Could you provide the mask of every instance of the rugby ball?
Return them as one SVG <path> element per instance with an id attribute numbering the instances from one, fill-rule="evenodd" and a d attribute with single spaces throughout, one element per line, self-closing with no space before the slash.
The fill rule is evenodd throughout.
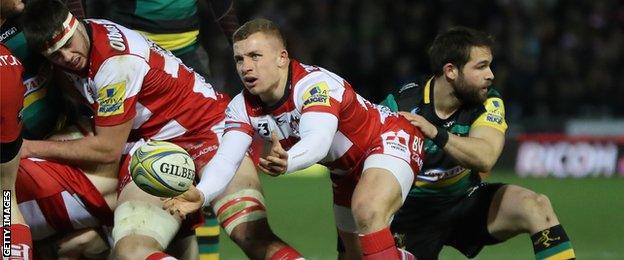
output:
<path id="1" fill-rule="evenodd" d="M 162 197 L 174 197 L 187 191 L 192 184 L 195 176 L 195 169 L 193 161 L 190 155 L 183 149 L 177 145 L 166 141 L 149 141 L 137 148 L 132 154 L 129 168 L 131 176 L 136 185 L 146 192 L 155 196 Z"/>

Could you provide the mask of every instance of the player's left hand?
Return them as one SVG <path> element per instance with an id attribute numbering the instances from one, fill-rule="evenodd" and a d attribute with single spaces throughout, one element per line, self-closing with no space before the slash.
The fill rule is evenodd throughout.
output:
<path id="1" fill-rule="evenodd" d="M 286 173 L 288 166 L 288 155 L 286 151 L 282 148 L 277 135 L 274 131 L 271 136 L 272 142 L 272 146 L 266 158 L 259 158 L 259 169 L 271 176 L 278 176 Z"/>
<path id="2" fill-rule="evenodd" d="M 423 117 L 419 115 L 408 113 L 410 112 L 399 112 L 399 113 L 412 123 L 414 126 L 418 127 L 425 136 L 427 138 L 433 138 L 437 135 L 438 131 L 435 125 L 432 124 Z"/>

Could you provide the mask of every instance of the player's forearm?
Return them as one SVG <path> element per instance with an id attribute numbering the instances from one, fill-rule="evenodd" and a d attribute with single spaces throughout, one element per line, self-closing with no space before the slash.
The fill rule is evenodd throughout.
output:
<path id="1" fill-rule="evenodd" d="M 81 139 L 66 141 L 24 141 L 27 147 L 25 156 L 58 161 L 74 165 L 83 163 L 92 164 L 102 164 L 113 163 L 119 160 L 121 155 L 121 148 L 110 147 L 109 145 L 94 137 L 86 137 Z"/>
<path id="2" fill-rule="evenodd" d="M 247 150 L 251 144 L 252 138 L 248 135 L 239 131 L 230 131 L 223 135 L 222 141 L 215 155 L 208 164 L 200 172 L 200 181 L 196 186 L 204 195 L 204 206 L 208 206 L 212 200 L 224 191 L 229 183 L 233 178 L 241 163 L 245 156 Z"/>
<path id="3" fill-rule="evenodd" d="M 338 120 L 335 116 L 327 113 L 309 112 L 303 115 L 300 121 L 300 131 L 301 139 L 288 152 L 288 167 L 287 172 L 294 172 L 311 166 L 323 159 L 327 154 L 331 146 L 332 141 L 337 129 Z"/>
<path id="4" fill-rule="evenodd" d="M 489 172 L 497 161 L 498 155 L 493 147 L 487 142 L 479 138 L 471 137 L 461 137 L 453 134 L 449 134 L 449 138 L 447 143 L 444 147 L 445 152 L 458 161 L 462 166 L 482 172 Z"/>

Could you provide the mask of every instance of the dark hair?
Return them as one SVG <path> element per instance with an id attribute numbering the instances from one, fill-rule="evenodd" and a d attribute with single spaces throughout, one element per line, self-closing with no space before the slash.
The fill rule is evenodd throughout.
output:
<path id="1" fill-rule="evenodd" d="M 252 20 L 245 23 L 235 31 L 232 37 L 233 43 L 243 40 L 247 39 L 251 35 L 255 33 L 260 32 L 271 35 L 278 39 L 282 44 L 285 49 L 286 43 L 282 34 L 278 26 L 273 22 L 267 19 L 257 18 Z"/>
<path id="2" fill-rule="evenodd" d="M 63 29 L 63 24 L 69 12 L 68 8 L 60 0 L 33 0 L 28 2 L 21 16 L 21 25 L 28 44 L 33 50 L 42 51 L 45 45 L 53 36 L 56 33 Z"/>
<path id="3" fill-rule="evenodd" d="M 486 47 L 491 49 L 494 43 L 493 37 L 487 33 L 464 27 L 453 27 L 447 31 L 438 35 L 434 40 L 428 52 L 430 60 L 431 71 L 437 76 L 443 75 L 443 66 L 448 63 L 451 63 L 460 69 L 470 60 L 470 52 L 472 47 Z"/>

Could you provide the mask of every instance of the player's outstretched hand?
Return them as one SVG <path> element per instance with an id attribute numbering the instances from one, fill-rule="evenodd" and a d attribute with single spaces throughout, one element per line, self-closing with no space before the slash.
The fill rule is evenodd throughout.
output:
<path id="1" fill-rule="evenodd" d="M 402 112 L 402 111 L 398 113 L 400 114 L 408 120 L 415 126 L 419 128 L 424 135 L 428 138 L 433 138 L 437 135 L 437 130 L 436 126 L 432 124 L 423 117 L 419 115 L 408 113 L 410 112 Z"/>
<path id="2" fill-rule="evenodd" d="M 184 193 L 176 197 L 168 199 L 164 199 L 163 209 L 170 213 L 172 215 L 181 219 L 185 219 L 186 215 L 190 214 L 200 209 L 203 204 L 204 198 L 204 194 L 198 189 L 195 186 L 191 185 L 189 189 Z"/>
<path id="3" fill-rule="evenodd" d="M 288 166 L 288 155 L 286 151 L 282 148 L 277 135 L 274 131 L 271 136 L 272 140 L 272 146 L 266 158 L 260 158 L 259 162 L 259 166 L 260 170 L 272 176 L 278 176 L 286 173 Z"/>

